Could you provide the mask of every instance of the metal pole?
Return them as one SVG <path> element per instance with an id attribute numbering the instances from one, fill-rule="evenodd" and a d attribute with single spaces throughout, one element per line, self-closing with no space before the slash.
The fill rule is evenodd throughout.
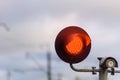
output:
<path id="1" fill-rule="evenodd" d="M 52 80 L 51 77 L 51 57 L 50 52 L 47 52 L 47 70 L 48 68 L 47 73 L 48 80 Z"/>
<path id="2" fill-rule="evenodd" d="M 104 68 L 100 66 L 101 62 L 101 59 L 103 58 L 98 58 L 99 62 L 99 67 L 100 71 L 99 72 L 99 80 L 107 80 L 108 72 L 108 68 Z"/>
<path id="3" fill-rule="evenodd" d="M 108 73 L 107 69 L 100 69 L 99 76 L 99 80 L 107 80 Z"/>

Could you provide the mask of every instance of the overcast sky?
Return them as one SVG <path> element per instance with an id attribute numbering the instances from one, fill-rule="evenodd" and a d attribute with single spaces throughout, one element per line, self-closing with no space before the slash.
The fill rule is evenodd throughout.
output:
<path id="1" fill-rule="evenodd" d="M 45 52 L 47 48 L 51 48 L 49 49 L 52 53 L 52 56 L 59 59 L 56 54 L 54 48 L 54 42 L 56 37 L 59 32 L 59 31 L 68 26 L 74 25 L 82 28 L 87 31 L 90 36 L 92 40 L 92 48 L 90 53 L 86 60 L 80 64 L 84 64 L 84 66 L 80 66 L 82 67 L 87 66 L 91 67 L 92 65 L 97 66 L 98 62 L 97 57 L 100 56 L 104 57 L 108 56 L 112 56 L 116 58 L 119 64 L 120 58 L 119 60 L 120 53 L 119 55 L 120 49 L 119 50 L 120 44 L 120 26 L 119 28 L 120 22 L 120 1 L 118 0 L 58 0 L 60 1 L 54 0 L 0 0 L 0 23 L 6 23 L 6 24 L 10 30 L 11 31 L 7 31 L 6 28 L 1 25 L 0 26 L 0 51 L 1 59 L 0 64 L 1 68 L 5 67 L 6 66 L 15 68 L 19 66 L 17 63 L 20 63 L 22 67 L 25 67 L 24 64 L 28 65 L 26 68 L 31 64 L 30 66 L 34 66 L 33 62 L 24 59 L 24 55 L 26 52 L 35 53 L 39 53 L 43 55 L 41 51 Z M 61 68 L 62 67 L 66 67 L 62 70 L 64 71 L 63 74 L 68 74 L 64 70 L 69 69 L 67 70 L 69 74 L 63 77 L 67 80 L 69 75 L 72 75 L 72 80 L 78 73 L 73 72 L 66 63 L 62 62 L 59 63 L 63 64 L 55 67 Z M 42 59 L 42 57 L 37 57 L 38 61 L 43 64 L 41 65 L 45 66 L 45 63 L 44 65 L 46 58 Z M 5 73 L 3 70 L 0 74 L 1 80 L 5 80 Z M 58 63 L 53 58 L 53 67 Z M 15 75 L 14 77 L 18 76 L 12 80 L 19 80 L 19 75 Z M 118 75 L 115 76 L 109 80 L 113 79 L 117 80 Z M 34 77 L 34 78 L 38 78 L 39 76 L 39 72 L 34 74 L 38 77 Z M 31 80 L 28 78 L 22 77 L 22 79 L 27 80 L 27 79 Z M 12 67 L 10 63 L 14 63 L 16 66 L 12 65 Z M 96 77 L 92 77 L 91 79 L 96 79 Z M 88 79 L 86 78 L 82 76 L 83 79 Z M 92 76 L 89 73 L 88 76 Z M 18 60 L 19 61 L 14 61 L 14 60 Z M 84 72 L 83 74 L 80 75 L 84 75 Z M 58 72 L 60 71 L 59 69 Z M 31 75 L 30 73 L 29 76 Z M 40 74 L 43 75 L 45 74 Z"/>

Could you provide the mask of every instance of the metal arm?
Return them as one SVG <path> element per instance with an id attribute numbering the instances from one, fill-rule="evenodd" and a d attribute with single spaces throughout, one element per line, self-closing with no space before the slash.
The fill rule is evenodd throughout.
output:
<path id="1" fill-rule="evenodd" d="M 98 69 L 95 68 L 97 67 L 92 67 L 92 69 L 76 69 L 71 62 L 70 65 L 71 69 L 77 72 L 92 72 L 93 74 L 97 74 L 95 73 L 101 71 Z"/>
<path id="2" fill-rule="evenodd" d="M 77 72 L 93 72 L 91 73 L 96 74 L 96 72 L 100 72 L 100 69 L 96 69 L 96 67 L 92 67 L 92 69 L 76 69 L 71 62 L 70 65 L 71 69 Z M 117 73 L 120 73 L 120 70 L 116 70 L 113 72 Z M 113 71 L 111 70 L 107 70 L 108 73 L 111 73 Z"/>

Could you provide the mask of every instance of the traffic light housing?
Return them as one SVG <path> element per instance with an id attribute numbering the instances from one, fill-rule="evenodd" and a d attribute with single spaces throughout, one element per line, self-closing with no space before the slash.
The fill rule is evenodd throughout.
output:
<path id="1" fill-rule="evenodd" d="M 55 43 L 55 49 L 56 51 L 58 56 L 64 61 L 68 63 L 77 63 L 83 61 L 88 55 L 90 51 L 91 47 L 91 40 L 89 36 L 86 31 L 85 31 L 81 28 L 77 26 L 70 26 L 65 28 L 61 31 L 60 31 L 56 38 Z"/>

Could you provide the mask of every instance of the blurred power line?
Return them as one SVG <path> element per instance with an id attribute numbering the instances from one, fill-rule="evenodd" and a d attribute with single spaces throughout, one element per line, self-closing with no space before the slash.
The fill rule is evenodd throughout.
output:
<path id="1" fill-rule="evenodd" d="M 10 29 L 7 25 L 6 23 L 1 22 L 0 25 L 0 27 L 3 27 L 8 33 L 10 30 Z"/>
<path id="2" fill-rule="evenodd" d="M 26 53 L 26 58 L 31 58 L 41 71 L 45 72 L 47 75 L 48 80 L 52 80 L 51 67 L 51 53 L 48 51 L 46 55 L 47 57 L 47 71 L 44 70 L 46 69 L 43 69 L 38 61 L 32 56 L 31 56 L 29 52 Z"/>
<path id="3" fill-rule="evenodd" d="M 10 69 L 12 70 L 8 69 L 6 71 L 6 80 L 11 80 L 12 72 L 23 73 L 25 72 L 19 69 Z"/>
<path id="4" fill-rule="evenodd" d="M 31 55 L 28 51 L 26 54 L 26 58 L 28 58 L 32 59 L 33 62 L 37 65 L 40 70 L 46 73 L 45 69 L 41 67 L 40 63 L 32 56 Z"/>

